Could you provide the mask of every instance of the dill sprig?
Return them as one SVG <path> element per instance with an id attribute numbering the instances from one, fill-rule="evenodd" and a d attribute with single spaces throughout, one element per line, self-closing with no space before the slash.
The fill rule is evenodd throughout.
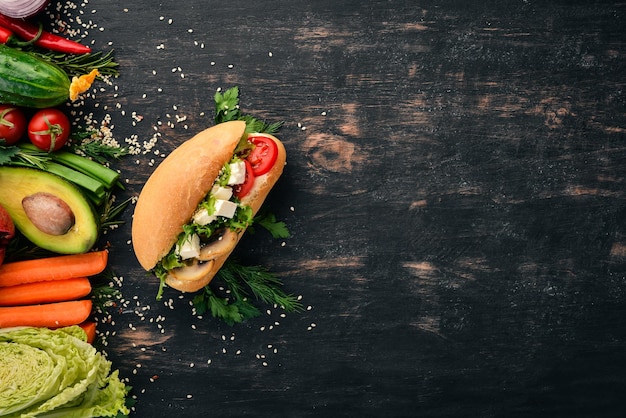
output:
<path id="1" fill-rule="evenodd" d="M 258 266 L 245 266 L 234 260 L 228 260 L 216 275 L 215 279 L 193 298 L 193 304 L 197 313 L 201 315 L 206 312 L 210 312 L 215 317 L 224 320 L 227 324 L 232 325 L 260 315 L 260 310 L 256 307 L 255 302 L 279 307 L 287 312 L 296 312 L 302 310 L 302 305 L 296 296 L 287 293 L 281 288 L 282 282 L 265 268 Z"/>

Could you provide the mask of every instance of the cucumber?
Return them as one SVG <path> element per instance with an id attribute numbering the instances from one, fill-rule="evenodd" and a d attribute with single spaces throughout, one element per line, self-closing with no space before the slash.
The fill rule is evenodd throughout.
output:
<path id="1" fill-rule="evenodd" d="M 68 100 L 69 96 L 70 80 L 67 74 L 58 66 L 26 52 L 0 44 L 0 103 L 32 108 L 44 108 L 57 106 Z"/>

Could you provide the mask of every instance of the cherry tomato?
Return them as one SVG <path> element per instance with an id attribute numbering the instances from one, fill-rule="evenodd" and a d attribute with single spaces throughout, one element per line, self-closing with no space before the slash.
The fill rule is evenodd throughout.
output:
<path id="1" fill-rule="evenodd" d="M 252 169 L 252 166 L 248 160 L 244 160 L 245 165 L 246 169 L 245 179 L 244 183 L 234 186 L 233 190 L 233 194 L 240 199 L 249 193 L 253 187 L 254 183 L 255 177 L 254 173 Z"/>
<path id="2" fill-rule="evenodd" d="M 253 174 L 257 176 L 263 175 L 269 171 L 277 160 L 278 152 L 278 148 L 275 142 L 270 138 L 263 136 L 251 136 L 249 139 L 255 146 L 246 159 L 251 163 Z"/>
<path id="3" fill-rule="evenodd" d="M 52 108 L 41 110 L 35 113 L 28 124 L 28 135 L 31 142 L 40 149 L 49 152 L 56 151 L 63 147 L 69 138 L 71 131 L 70 122 L 68 118 L 62 111 Z"/>
<path id="4" fill-rule="evenodd" d="M 24 114 L 20 108 L 10 105 L 0 105 L 0 145 L 12 145 L 19 141 L 25 134 L 27 126 L 27 121 Z"/>

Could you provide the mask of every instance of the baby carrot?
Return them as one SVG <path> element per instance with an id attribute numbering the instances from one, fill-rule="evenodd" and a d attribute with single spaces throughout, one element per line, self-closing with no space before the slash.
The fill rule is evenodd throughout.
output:
<path id="1" fill-rule="evenodd" d="M 88 319 L 92 309 L 92 301 L 88 299 L 83 300 L 60 302 L 45 304 L 10 307 L 0 307 L 0 328 L 20 326 L 43 327 L 55 328 L 73 325 L 77 325 Z"/>
<path id="2" fill-rule="evenodd" d="M 93 344 L 95 340 L 96 336 L 96 323 L 93 321 L 88 321 L 90 320 L 83 322 L 80 324 L 78 324 L 85 332 L 87 336 L 87 341 L 89 344 Z"/>
<path id="3" fill-rule="evenodd" d="M 88 253 L 57 256 L 46 258 L 5 263 L 0 266 L 0 287 L 11 286 L 42 281 L 59 280 L 80 277 L 87 277 L 95 275 L 103 271 L 106 267 L 108 259 L 108 251 L 106 250 L 87 252 Z"/>
<path id="4" fill-rule="evenodd" d="M 65 301 L 76 300 L 88 295 L 91 291 L 91 285 L 88 278 L 73 278 L 69 279 L 30 283 L 0 288 L 0 306 L 9 306 L 30 305 Z"/>

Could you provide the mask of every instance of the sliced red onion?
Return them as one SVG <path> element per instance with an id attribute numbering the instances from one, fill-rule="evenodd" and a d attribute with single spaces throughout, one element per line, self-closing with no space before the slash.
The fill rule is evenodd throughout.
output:
<path id="1" fill-rule="evenodd" d="M 28 18 L 40 12 L 49 4 L 50 0 L 0 0 L 0 13 L 13 18 Z"/>

